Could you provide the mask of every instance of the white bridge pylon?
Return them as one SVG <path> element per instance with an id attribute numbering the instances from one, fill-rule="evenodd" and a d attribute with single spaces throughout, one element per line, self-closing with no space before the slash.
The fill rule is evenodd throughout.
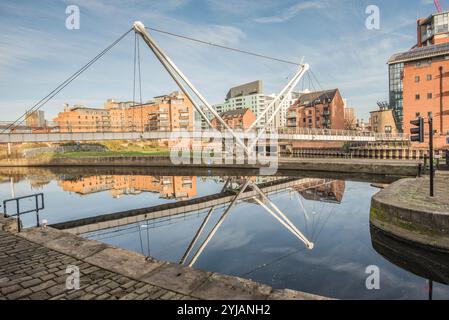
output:
<path id="1" fill-rule="evenodd" d="M 246 132 L 253 130 L 265 116 L 268 111 L 273 108 L 282 96 L 283 98 L 262 129 L 258 132 L 257 137 L 247 146 L 233 130 L 228 125 L 208 102 L 204 97 L 174 63 L 163 51 L 147 31 L 143 23 L 139 21 L 133 23 L 133 28 L 137 34 L 139 34 L 179 87 L 184 94 L 189 98 L 195 108 L 204 119 L 209 126 L 213 129 L 211 122 L 186 88 L 184 84 L 189 88 L 204 105 L 207 109 L 221 124 L 229 132 L 244 151 L 247 156 L 253 154 L 253 148 L 264 133 L 282 107 L 282 102 L 284 102 L 295 87 L 304 75 L 310 68 L 308 64 L 298 63 L 298 69 L 293 77 L 263 112 L 257 118 L 251 125 Z"/>

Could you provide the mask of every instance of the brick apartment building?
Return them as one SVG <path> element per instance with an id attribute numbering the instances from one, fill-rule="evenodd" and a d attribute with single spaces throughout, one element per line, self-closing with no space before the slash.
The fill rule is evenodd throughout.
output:
<path id="1" fill-rule="evenodd" d="M 106 102 L 103 109 L 97 108 L 89 108 L 81 106 L 70 107 L 66 105 L 65 111 L 60 113 L 54 120 L 59 128 L 60 132 L 123 132 L 174 131 L 192 131 L 194 122 L 193 106 L 190 100 L 182 93 L 176 91 L 166 95 L 156 97 L 151 101 L 147 103 L 137 105 L 132 102 L 116 102 L 109 100 Z"/>
<path id="2" fill-rule="evenodd" d="M 250 125 L 256 120 L 256 116 L 249 107 L 244 109 L 236 109 L 224 112 L 220 116 L 226 123 L 230 128 L 239 130 L 244 130 L 250 127 Z M 222 125 L 215 117 L 211 122 L 212 126 L 219 130 L 223 130 Z"/>
<path id="3" fill-rule="evenodd" d="M 344 129 L 344 102 L 338 89 L 334 89 L 332 90 L 328 90 L 303 94 L 300 97 L 294 105 L 287 110 L 287 128 L 306 128 L 329 129 Z"/>
<path id="4" fill-rule="evenodd" d="M 65 111 L 58 114 L 58 115 L 54 120 L 60 132 L 93 132 L 110 131 L 110 122 L 108 110 L 94 108 L 90 108 L 82 106 L 76 106 L 70 107 L 66 104 Z"/>
<path id="5" fill-rule="evenodd" d="M 448 22 L 449 12 L 435 13 L 427 18 L 417 20 L 417 44 L 408 51 L 396 54 L 389 59 L 390 101 L 399 129 L 406 133 L 410 132 L 410 121 L 416 119 L 417 116 L 422 116 L 427 120 L 428 113 L 432 111 L 435 134 L 435 148 L 440 149 L 449 147 L 449 26 Z M 426 142 L 428 134 L 428 128 L 425 124 Z"/>

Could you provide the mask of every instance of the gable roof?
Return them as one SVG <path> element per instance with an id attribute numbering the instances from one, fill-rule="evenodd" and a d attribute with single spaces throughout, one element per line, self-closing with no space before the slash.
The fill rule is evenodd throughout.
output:
<path id="1" fill-rule="evenodd" d="M 315 104 L 319 104 L 324 103 L 325 99 L 329 99 L 333 100 L 338 91 L 338 89 L 330 89 L 332 90 L 327 90 L 312 92 L 304 94 L 302 94 L 295 105 L 304 106 L 311 106 L 315 101 Z"/>
<path id="2" fill-rule="evenodd" d="M 237 116 L 241 115 L 243 116 L 249 109 L 250 108 L 246 108 L 242 109 L 237 109 L 231 110 L 224 112 L 220 115 L 222 118 L 229 117 Z"/>

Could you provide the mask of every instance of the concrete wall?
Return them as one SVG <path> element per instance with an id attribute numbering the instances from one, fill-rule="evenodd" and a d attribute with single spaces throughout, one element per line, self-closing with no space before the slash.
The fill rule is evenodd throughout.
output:
<path id="1" fill-rule="evenodd" d="M 413 161 L 401 162 L 398 161 L 394 162 L 369 160 L 355 159 L 310 159 L 288 158 L 280 158 L 277 166 L 279 170 L 312 171 L 316 171 L 338 173 L 363 173 L 381 175 L 416 176 L 418 171 L 418 163 Z M 143 167 L 175 167 L 169 157 L 149 157 L 99 157 L 65 158 L 29 159 L 0 160 L 0 167 L 41 167 L 64 166 L 102 166 Z M 224 168 L 257 169 L 261 167 L 260 165 L 243 164 L 239 165 L 233 164 L 194 164 L 190 159 L 189 164 L 185 163 L 182 167 L 205 168 Z"/>

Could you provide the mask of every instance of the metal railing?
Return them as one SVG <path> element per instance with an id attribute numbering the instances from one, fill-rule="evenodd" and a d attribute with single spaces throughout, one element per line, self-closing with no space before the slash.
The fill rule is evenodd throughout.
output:
<path id="1" fill-rule="evenodd" d="M 4 218 L 17 216 L 18 232 L 21 232 L 21 228 L 22 229 L 20 216 L 27 213 L 36 212 L 36 225 L 38 228 L 40 224 L 39 221 L 39 211 L 44 209 L 44 193 L 38 193 L 36 194 L 8 199 L 3 201 L 4 214 Z M 20 210 L 20 201 L 26 199 L 35 198 L 35 208 L 23 211 Z M 10 214 L 7 213 L 7 203 L 14 202 L 16 203 L 16 213 Z M 41 201 L 39 202 L 39 197 Z"/>
<path id="2" fill-rule="evenodd" d="M 331 129 L 302 128 L 279 128 L 278 131 L 279 134 L 312 135 L 320 135 L 343 136 L 370 137 L 374 137 L 377 139 L 392 139 L 409 140 L 409 134 L 398 133 L 394 134 L 382 133 L 378 133 L 370 131 L 347 130 Z"/>

